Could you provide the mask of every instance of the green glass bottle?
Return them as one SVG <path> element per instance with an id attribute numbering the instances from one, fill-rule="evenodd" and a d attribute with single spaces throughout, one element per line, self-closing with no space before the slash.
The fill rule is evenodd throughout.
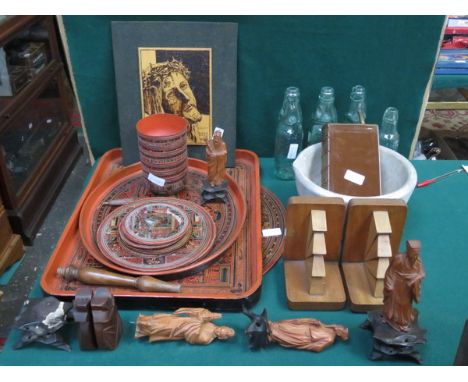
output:
<path id="1" fill-rule="evenodd" d="M 294 179 L 294 173 L 292 168 L 292 164 L 301 150 L 304 136 L 302 124 L 302 113 L 300 103 L 300 92 L 298 87 L 288 87 L 285 92 L 283 104 L 279 114 L 279 119 L 276 131 L 275 142 L 275 174 L 279 179 L 288 180 Z"/>
<path id="2" fill-rule="evenodd" d="M 322 140 L 322 129 L 325 124 L 330 123 L 337 123 L 337 112 L 334 103 L 335 98 L 334 93 L 334 88 L 327 86 L 321 88 L 321 91 L 319 97 L 319 101 L 315 112 L 311 119 L 312 119 L 312 123 L 308 135 L 307 144 L 310 145 L 321 142 Z"/>

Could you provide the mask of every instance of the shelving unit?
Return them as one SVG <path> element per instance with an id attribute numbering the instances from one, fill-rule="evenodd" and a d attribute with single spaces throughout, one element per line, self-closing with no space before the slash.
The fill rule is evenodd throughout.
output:
<path id="1" fill-rule="evenodd" d="M 14 232 L 21 234 L 26 244 L 32 244 L 37 231 L 50 206 L 61 187 L 81 149 L 78 143 L 77 135 L 71 125 L 71 117 L 74 110 L 74 99 L 61 60 L 53 16 L 12 16 L 0 23 L 0 45 L 7 53 L 22 43 L 31 41 L 44 44 L 47 58 L 46 63 L 29 79 L 29 83 L 20 90 L 17 94 L 0 98 L 0 180 L 1 194 Z"/>

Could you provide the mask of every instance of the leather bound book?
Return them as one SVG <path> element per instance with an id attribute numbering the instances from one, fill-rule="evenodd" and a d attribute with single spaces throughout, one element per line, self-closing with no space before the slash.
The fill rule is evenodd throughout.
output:
<path id="1" fill-rule="evenodd" d="M 376 196 L 381 194 L 379 143 L 378 125 L 365 124 L 329 124 L 324 126 L 322 138 L 322 187 L 337 193 L 354 196 Z"/>

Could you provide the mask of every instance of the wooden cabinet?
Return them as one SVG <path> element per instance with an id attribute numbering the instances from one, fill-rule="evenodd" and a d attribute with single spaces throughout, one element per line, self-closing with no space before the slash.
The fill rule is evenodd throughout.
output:
<path id="1" fill-rule="evenodd" d="M 0 62 L 3 84 L 10 82 L 10 89 L 6 89 L 2 94 L 13 94 L 0 96 L 0 178 L 1 194 L 14 232 L 22 235 L 26 244 L 31 244 L 41 223 L 71 168 L 80 151 L 76 133 L 71 125 L 71 117 L 75 109 L 74 98 L 60 57 L 53 16 L 12 16 L 0 22 Z M 19 81 L 19 91 L 15 83 L 19 75 L 26 75 L 28 79 Z"/>
<path id="2" fill-rule="evenodd" d="M 20 235 L 13 234 L 7 216 L 7 214 L 0 200 L 0 275 L 4 274 L 3 273 L 8 267 L 21 258 L 24 252 L 23 245 Z"/>

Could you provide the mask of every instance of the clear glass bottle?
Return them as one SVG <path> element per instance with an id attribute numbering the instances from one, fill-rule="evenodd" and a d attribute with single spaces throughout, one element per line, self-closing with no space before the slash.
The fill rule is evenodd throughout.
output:
<path id="1" fill-rule="evenodd" d="M 334 95 L 334 88 L 326 86 L 321 88 L 321 91 L 319 97 L 319 101 L 315 112 L 311 119 L 312 119 L 312 123 L 308 135 L 307 144 L 310 145 L 321 142 L 322 140 L 322 129 L 325 124 L 330 123 L 337 123 L 337 112 L 334 103 L 335 98 Z"/>
<path id="2" fill-rule="evenodd" d="M 285 94 L 282 109 L 280 110 L 278 123 L 275 140 L 275 174 L 279 179 L 288 180 L 294 179 L 294 173 L 292 167 L 292 163 L 302 149 L 302 144 L 304 135 L 302 125 L 302 113 L 300 103 L 300 92 L 298 87 L 287 87 Z"/>
<path id="3" fill-rule="evenodd" d="M 379 135 L 380 145 L 387 147 L 396 151 L 398 150 L 399 142 L 399 134 L 397 129 L 398 125 L 398 110 L 394 107 L 388 107 L 384 112 L 381 125 L 379 129 Z"/>
<path id="4" fill-rule="evenodd" d="M 348 122 L 357 124 L 361 123 L 365 123 L 366 115 L 366 92 L 364 87 L 360 85 L 355 85 L 352 89 L 350 96 L 350 104 L 349 109 L 345 116 L 347 121 Z"/>

